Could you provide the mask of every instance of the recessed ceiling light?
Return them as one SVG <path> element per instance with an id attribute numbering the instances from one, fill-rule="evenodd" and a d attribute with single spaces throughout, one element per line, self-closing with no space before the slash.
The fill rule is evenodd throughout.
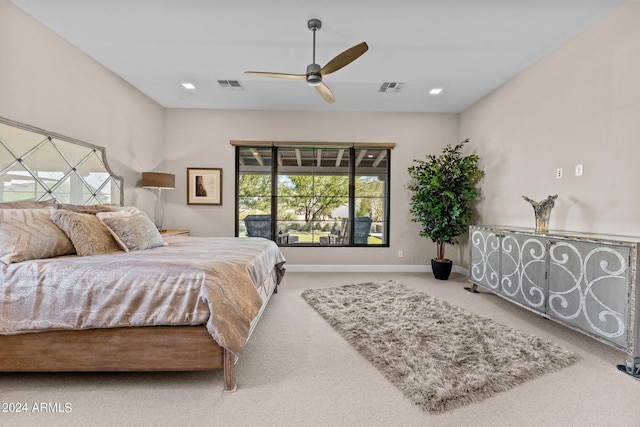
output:
<path id="1" fill-rule="evenodd" d="M 192 90 L 196 89 L 195 85 L 191 83 L 187 82 L 183 83 L 182 84 L 182 85 L 185 89 Z"/>
<path id="2" fill-rule="evenodd" d="M 443 89 L 441 88 L 432 88 L 429 93 L 431 95 L 437 95 L 441 93 Z"/>

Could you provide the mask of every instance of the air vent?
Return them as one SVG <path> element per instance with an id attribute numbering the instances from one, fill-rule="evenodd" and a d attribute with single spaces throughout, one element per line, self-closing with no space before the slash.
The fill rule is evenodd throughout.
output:
<path id="1" fill-rule="evenodd" d="M 244 89 L 238 80 L 218 80 L 217 81 L 221 88 L 228 90 L 244 90 Z"/>
<path id="2" fill-rule="evenodd" d="M 384 93 L 399 93 L 402 88 L 404 84 L 405 83 L 397 82 L 384 82 L 380 87 L 379 92 Z"/>

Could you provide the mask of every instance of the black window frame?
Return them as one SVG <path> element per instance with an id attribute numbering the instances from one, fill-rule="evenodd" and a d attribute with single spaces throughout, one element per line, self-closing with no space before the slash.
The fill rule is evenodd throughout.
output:
<path id="1" fill-rule="evenodd" d="M 356 192 L 356 181 L 358 176 L 358 166 L 356 162 L 358 150 L 366 149 L 377 150 L 385 150 L 386 166 L 384 193 L 381 197 L 384 201 L 383 214 L 382 223 L 381 244 L 362 244 L 354 242 L 354 235 L 355 221 L 347 221 L 348 228 L 348 242 L 337 244 L 307 243 L 292 242 L 278 237 L 279 222 L 284 222 L 278 219 L 278 180 L 279 174 L 278 162 L 272 160 L 278 158 L 278 150 L 283 149 L 299 148 L 306 150 L 320 150 L 336 147 L 331 144 L 306 144 L 302 145 L 290 144 L 270 144 L 271 166 L 271 192 L 270 197 L 271 233 L 272 238 L 279 246 L 288 247 L 318 247 L 323 248 L 332 247 L 358 247 L 363 248 L 390 247 L 391 163 L 391 151 L 395 144 L 383 144 L 379 146 L 375 144 L 352 144 L 346 147 L 340 146 L 339 148 L 349 150 L 348 182 L 348 201 L 349 209 L 348 218 L 355 218 L 356 202 L 358 198 Z M 266 144 L 237 143 L 231 142 L 235 147 L 235 218 L 234 233 L 237 238 L 240 234 L 240 203 L 241 197 L 240 190 L 241 162 L 241 149 L 255 149 L 266 150 Z"/>

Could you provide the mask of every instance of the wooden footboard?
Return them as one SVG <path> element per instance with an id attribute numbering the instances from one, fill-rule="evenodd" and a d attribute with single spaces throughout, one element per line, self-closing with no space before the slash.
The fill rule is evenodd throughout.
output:
<path id="1" fill-rule="evenodd" d="M 230 392 L 236 390 L 235 375 L 235 363 L 237 359 L 234 354 L 221 347 L 211 336 L 204 325 L 197 326 L 157 326 L 79 330 L 61 330 L 11 335 L 0 335 L 0 372 L 59 372 L 142 371 L 195 371 L 222 370 L 224 374 L 224 390 Z M 277 292 L 277 275 L 274 269 L 273 275 L 267 279 L 269 292 L 260 311 L 252 323 L 249 333 L 251 335 L 267 305 L 272 295 Z"/>
<path id="2" fill-rule="evenodd" d="M 212 338 L 204 326 L 154 326 L 107 329 L 96 329 L 76 331 L 50 331 L 26 334 L 0 336 L 0 371 L 9 372 L 119 371 L 189 371 L 224 370 L 226 392 L 235 390 L 235 357 L 217 344 Z"/>

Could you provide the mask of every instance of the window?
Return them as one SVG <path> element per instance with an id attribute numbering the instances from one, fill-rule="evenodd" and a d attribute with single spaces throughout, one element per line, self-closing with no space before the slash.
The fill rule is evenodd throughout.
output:
<path id="1" fill-rule="evenodd" d="M 257 143 L 253 144 L 233 141 L 236 146 L 236 169 L 237 173 L 236 190 L 236 237 L 257 236 L 269 238 L 284 246 L 389 246 L 389 172 L 391 144 L 329 144 Z"/>

